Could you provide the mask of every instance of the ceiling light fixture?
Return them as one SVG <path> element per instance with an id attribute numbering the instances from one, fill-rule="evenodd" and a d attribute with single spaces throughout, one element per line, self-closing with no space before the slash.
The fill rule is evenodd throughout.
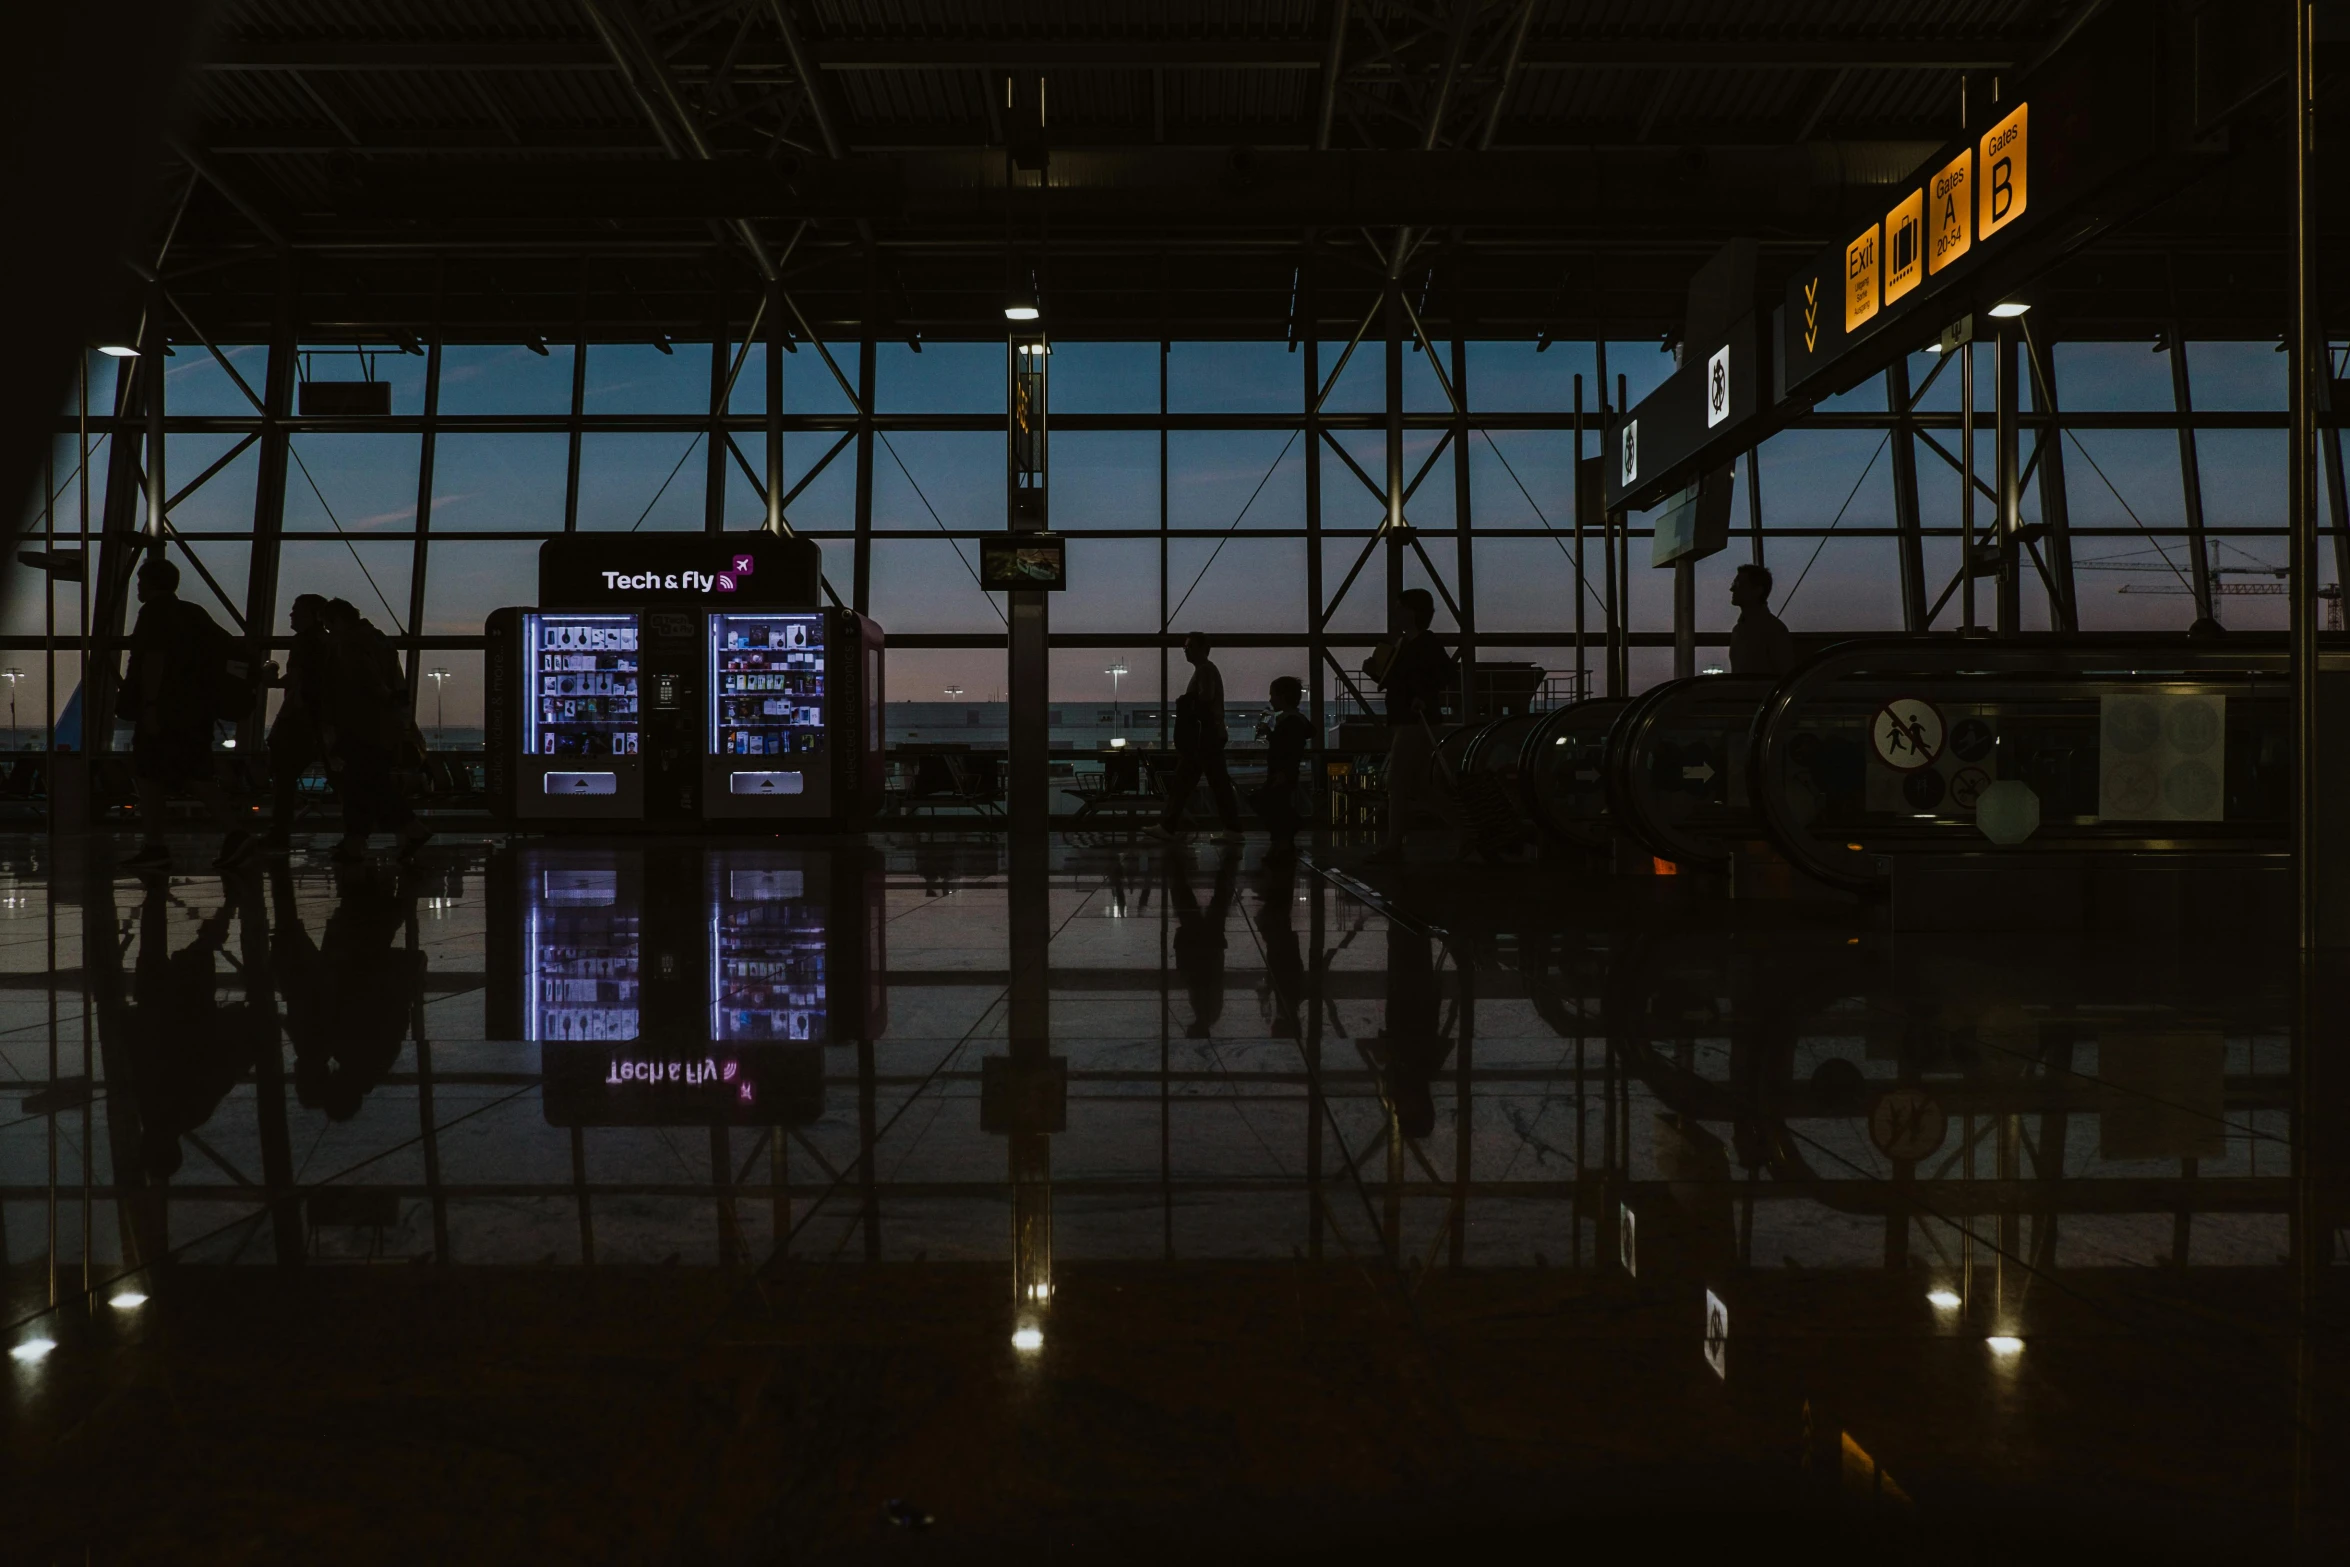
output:
<path id="1" fill-rule="evenodd" d="M 2008 301 L 1993 305 L 1988 312 L 1993 318 L 2006 319 L 2019 318 L 2027 313 L 2031 307 L 2026 303 L 2015 301 Z"/>
<path id="2" fill-rule="evenodd" d="M 140 356 L 136 348 L 120 345 L 103 344 L 98 346 L 98 353 L 115 358 L 132 358 Z"/>
<path id="3" fill-rule="evenodd" d="M 1005 295 L 1004 316 L 1009 321 L 1023 322 L 1039 320 L 1041 316 L 1040 300 L 1032 271 L 1024 265 L 1015 265 L 1012 280 Z"/>

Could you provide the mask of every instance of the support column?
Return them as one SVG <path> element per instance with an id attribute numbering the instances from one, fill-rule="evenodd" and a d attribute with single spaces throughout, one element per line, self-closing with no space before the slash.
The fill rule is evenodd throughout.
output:
<path id="1" fill-rule="evenodd" d="M 165 549 L 168 491 L 166 482 L 167 462 L 166 407 L 168 378 L 163 364 L 168 350 L 163 324 L 166 302 L 159 282 L 149 289 L 145 318 L 146 330 L 141 345 L 142 384 L 145 390 L 145 531 L 150 554 L 160 556 Z"/>
<path id="2" fill-rule="evenodd" d="M 1573 499 L 1574 633 L 1575 665 L 1574 699 L 1578 701 L 1590 698 L 1586 644 L 1586 608 L 1588 591 L 1585 555 L 1586 528 L 1583 436 L 1585 411 L 1583 378 L 1579 373 L 1573 377 L 1573 460 L 1570 492 Z"/>
<path id="3" fill-rule="evenodd" d="M 1995 453 L 1998 561 L 1996 620 L 1998 634 L 2007 638 L 2020 632 L 2020 473 L 2018 413 L 2019 389 L 2015 335 L 2011 320 L 1999 319 L 1994 332 L 1995 372 Z"/>
<path id="4" fill-rule="evenodd" d="M 118 363 L 110 449 L 98 548 L 94 620 L 87 627 L 84 721 L 84 748 L 92 757 L 113 752 L 113 712 L 121 675 L 122 645 L 130 586 L 145 544 L 136 522 L 140 491 L 139 443 L 130 424 L 150 377 L 160 380 L 160 372 L 149 368 L 152 362 L 144 358 Z"/>
<path id="5" fill-rule="evenodd" d="M 1913 634 L 1926 632 L 1929 603 L 1926 590 L 1921 517 L 1917 478 L 1914 410 L 1907 357 L 1896 357 L 1887 371 L 1889 409 L 1893 420 L 1890 449 L 1898 565 L 1905 631 Z"/>
<path id="6" fill-rule="evenodd" d="M 446 260 L 436 260 L 432 315 L 429 329 L 419 465 L 411 580 L 405 630 L 411 639 L 406 662 L 407 710 L 413 716 L 421 684 L 424 653 L 421 643 L 427 581 L 428 551 L 436 456 L 438 405 L 442 364 L 442 320 L 444 312 Z"/>
<path id="7" fill-rule="evenodd" d="M 876 348 L 869 320 L 861 325 L 857 422 L 852 608 L 861 615 L 871 614 L 871 569 L 875 427 L 873 419 L 876 372 Z"/>
<path id="8" fill-rule="evenodd" d="M 1759 466 L 1759 446 L 1749 448 L 1747 455 L 1747 497 L 1752 564 L 1766 566 L 1762 499 Z"/>
<path id="9" fill-rule="evenodd" d="M 564 533 L 577 532 L 588 347 L 585 320 L 589 263 L 583 255 L 580 262 L 575 312 L 570 407 L 567 429 L 568 443 L 564 521 Z"/>
<path id="10" fill-rule="evenodd" d="M 1168 684 L 1168 622 L 1175 612 L 1168 601 L 1168 349 L 1168 338 L 1162 335 L 1159 339 L 1159 749 L 1168 749 L 1175 741 L 1175 694 Z"/>
<path id="11" fill-rule="evenodd" d="M 263 395 L 262 423 L 247 588 L 246 619 L 253 636 L 266 642 L 275 625 L 290 436 L 285 423 L 292 410 L 298 359 L 295 264 L 291 253 L 281 251 Z M 248 753 L 261 741 L 262 705 L 258 703 L 239 725 L 238 746 Z"/>
<path id="12" fill-rule="evenodd" d="M 2320 413 L 2326 416 L 2317 432 L 2326 480 L 2330 532 L 2333 539 L 2336 587 L 2350 592 L 2350 493 L 2346 493 L 2343 445 L 2340 415 L 2344 410 L 2333 408 L 2331 394 L 2332 375 L 2330 357 L 2323 373 L 2316 378 L 2315 389 Z"/>
<path id="13" fill-rule="evenodd" d="M 2035 455 L 2047 566 L 2059 596 L 2058 626 L 2071 633 L 2079 630 L 2078 592 L 2069 522 L 2069 501 L 2065 475 L 2061 413 L 2053 368 L 2044 342 L 2026 318 L 2023 330 L 2023 342 L 2034 393 L 2035 407 L 2042 420 Z"/>
<path id="14" fill-rule="evenodd" d="M 1050 825 L 1049 592 L 1016 588 L 1007 593 L 1009 664 L 1007 812 L 1015 843 L 1027 836 L 1040 839 Z M 1014 534 L 1043 532 L 1049 528 L 1049 357 L 1043 353 L 1030 354 L 1017 339 L 1008 341 L 1007 530 Z"/>
<path id="15" fill-rule="evenodd" d="M 1403 590 L 1404 538 L 1403 367 L 1405 326 L 1400 280 L 1391 277 L 1384 282 L 1382 319 L 1385 347 L 1385 515 L 1383 521 L 1387 624 L 1391 630 L 1401 626 L 1400 595 Z"/>
<path id="16" fill-rule="evenodd" d="M 1462 689 L 1462 722 L 1475 722 L 1477 649 L 1472 522 L 1472 491 L 1469 455 L 1470 433 L 1466 356 L 1460 328 L 1457 321 L 1451 345 L 1452 386 L 1455 403 L 1453 427 L 1456 545 L 1456 591 L 1460 637 L 1457 651 Z M 1433 345 L 1424 345 L 1424 350 L 1433 353 Z"/>
<path id="17" fill-rule="evenodd" d="M 783 290 L 780 281 L 769 283 L 765 312 L 766 331 L 764 344 L 765 460 L 766 513 L 764 527 L 769 534 L 782 534 L 789 530 L 782 504 L 784 490 L 783 357 L 787 335 Z M 781 1132 L 777 1134 L 780 1149 Z"/>
<path id="18" fill-rule="evenodd" d="M 1309 712 L 1313 730 L 1309 760 L 1309 798 L 1317 802 L 1316 835 L 1328 829 L 1330 812 L 1323 793 L 1328 778 L 1326 752 L 1328 717 L 1328 657 L 1324 603 L 1321 464 L 1322 426 L 1320 411 L 1319 335 L 1311 266 L 1301 266 L 1300 298 L 1305 505 Z"/>
<path id="19" fill-rule="evenodd" d="M 716 534 L 725 530 L 725 502 L 728 477 L 726 411 L 730 362 L 729 349 L 730 324 L 727 316 L 723 280 L 724 254 L 714 249 L 710 258 L 713 272 L 709 387 L 705 441 L 705 533 Z"/>
<path id="20" fill-rule="evenodd" d="M 1613 520 L 1620 537 L 1617 564 L 1618 576 L 1615 591 L 1619 609 L 1617 617 L 1617 638 L 1620 694 L 1629 694 L 1630 614 L 1630 561 L 1631 551 L 1629 510 L 1616 512 Z M 1616 416 L 1622 418 L 1630 407 L 1625 377 L 1619 372 L 1616 382 Z"/>
<path id="21" fill-rule="evenodd" d="M 1674 675 L 1677 680 L 1695 676 L 1695 596 L 1694 561 L 1685 556 L 1673 563 L 1674 635 Z"/>
<path id="22" fill-rule="evenodd" d="M 2194 428 L 2187 345 L 2180 322 L 2174 317 L 2168 328 L 2170 374 L 2176 414 L 2184 511 L 2187 528 L 2195 620 L 2216 619 L 2197 440 Z"/>
<path id="23" fill-rule="evenodd" d="M 2289 403 L 2290 644 L 2293 685 L 2293 834 L 2298 944 L 2305 956 L 2327 939 L 2341 941 L 2343 932 L 2320 929 L 2320 896 L 2327 880 L 2320 853 L 2328 847 L 2320 816 L 2326 797 L 2318 747 L 2320 742 L 2315 391 L 2325 355 L 2316 331 L 2317 238 L 2314 185 L 2315 87 L 2315 11 L 2305 0 L 2291 0 L 2295 32 L 2294 73 L 2289 82 L 2294 118 L 2292 303 L 2287 340 L 2291 381 Z M 2297 1031 L 2297 1066 L 2306 1074 L 2315 1039 L 2307 973 L 2303 973 Z M 2316 1237 L 2301 1235 L 2296 1258 L 2307 1271 Z"/>

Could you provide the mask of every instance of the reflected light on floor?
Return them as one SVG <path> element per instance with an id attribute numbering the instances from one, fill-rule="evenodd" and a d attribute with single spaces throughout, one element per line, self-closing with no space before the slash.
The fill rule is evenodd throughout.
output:
<path id="1" fill-rule="evenodd" d="M 1035 1353 L 1041 1350 L 1044 1341 L 1042 1331 L 1034 1327 L 1021 1327 L 1012 1334 L 1012 1344 L 1015 1349 L 1023 1353 Z"/>
<path id="2" fill-rule="evenodd" d="M 19 1343 L 10 1350 L 11 1358 L 21 1363 L 35 1363 L 45 1358 L 57 1347 L 55 1341 L 43 1338 L 36 1338 Z"/>
<path id="3" fill-rule="evenodd" d="M 1956 1292 L 1946 1289 L 1930 1290 L 1926 1298 L 1931 1305 L 1940 1310 L 1955 1310 L 1963 1304 L 1962 1297 Z"/>
<path id="4" fill-rule="evenodd" d="M 2006 1335 L 1994 1335 L 1986 1338 L 1984 1342 L 1994 1355 L 2002 1357 L 2010 1357 L 2021 1353 L 2024 1347 L 2024 1341 L 2018 1337 Z"/>

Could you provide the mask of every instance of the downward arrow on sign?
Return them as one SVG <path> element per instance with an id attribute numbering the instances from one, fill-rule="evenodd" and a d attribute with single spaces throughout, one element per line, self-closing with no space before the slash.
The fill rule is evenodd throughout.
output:
<path id="1" fill-rule="evenodd" d="M 1816 349 L 1817 293 L 1819 279 L 1815 277 L 1805 288 L 1806 306 L 1805 312 L 1806 330 L 1805 339 L 1807 352 Z"/>

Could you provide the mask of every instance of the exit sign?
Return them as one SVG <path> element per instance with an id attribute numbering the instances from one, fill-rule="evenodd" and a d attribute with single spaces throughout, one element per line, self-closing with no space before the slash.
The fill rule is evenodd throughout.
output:
<path id="1" fill-rule="evenodd" d="M 2150 160 L 2156 151 L 2156 41 L 2153 21 L 2129 6 L 2111 9 L 2016 95 L 1975 116 L 1980 129 L 1947 146 L 1847 225 L 1841 237 L 1790 277 L 1780 311 L 1781 395 L 1817 398 L 1860 380 L 1895 354 L 1926 346 L 1949 316 L 1988 306 L 2105 225 L 2098 198 L 2119 176 Z"/>

